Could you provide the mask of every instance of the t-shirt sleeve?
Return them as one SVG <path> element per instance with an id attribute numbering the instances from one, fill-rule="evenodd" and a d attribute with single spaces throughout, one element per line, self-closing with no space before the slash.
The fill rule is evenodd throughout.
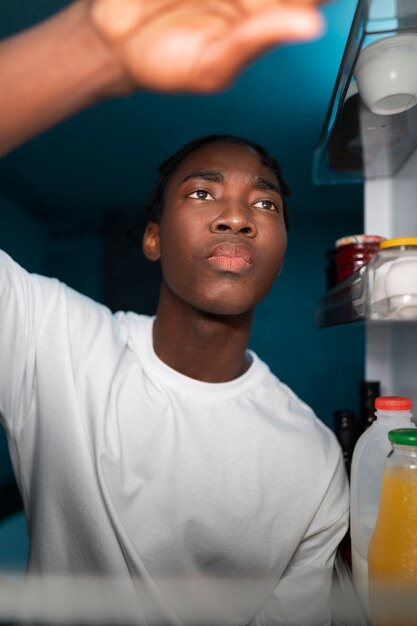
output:
<path id="1" fill-rule="evenodd" d="M 34 314 L 35 286 L 31 276 L 5 253 L 0 250 L 0 400 L 0 417 L 7 431 L 11 428 L 11 416 L 22 416 L 28 412 L 31 400 L 31 395 L 30 391 L 33 387 L 33 382 L 35 367 L 35 354 L 33 349 L 34 339 L 34 329 L 36 322 Z"/>
<path id="2" fill-rule="evenodd" d="M 251 622 L 250 626 L 326 626 L 331 624 L 331 598 L 334 561 L 337 549 L 347 531 L 349 510 L 348 482 L 342 456 L 340 453 L 335 469 L 316 514 L 309 528 L 270 598 Z"/>
<path id="3" fill-rule="evenodd" d="M 0 250 L 0 419 L 9 435 L 14 436 L 23 426 L 29 414 L 35 414 L 39 408 L 35 406 L 38 397 L 42 397 L 45 402 L 52 396 L 56 396 L 63 385 L 70 385 L 76 368 L 88 368 L 92 361 L 98 371 L 103 366 L 102 349 L 103 344 L 112 357 L 120 351 L 118 327 L 111 312 L 108 308 L 73 290 L 58 280 L 28 273 L 6 254 Z"/>

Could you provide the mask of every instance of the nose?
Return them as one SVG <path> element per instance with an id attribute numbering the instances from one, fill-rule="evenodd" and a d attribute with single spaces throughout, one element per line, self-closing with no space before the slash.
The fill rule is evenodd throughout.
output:
<path id="1" fill-rule="evenodd" d="M 241 233 L 249 237 L 254 237 L 257 231 L 255 222 L 254 222 L 250 213 L 250 209 L 242 205 L 231 205 L 229 204 L 223 211 L 214 218 L 210 225 L 210 231 L 214 233 L 219 233 L 230 232 L 234 234 Z"/>

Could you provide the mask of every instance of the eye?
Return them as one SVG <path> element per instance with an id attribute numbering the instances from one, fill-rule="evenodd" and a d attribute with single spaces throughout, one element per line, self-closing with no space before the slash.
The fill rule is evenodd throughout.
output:
<path id="1" fill-rule="evenodd" d="M 195 191 L 189 194 L 188 193 L 188 197 L 197 199 L 202 200 L 214 200 L 213 196 L 207 191 L 202 189 L 199 189 Z"/>
<path id="2" fill-rule="evenodd" d="M 262 199 L 258 201 L 252 206 L 259 208 L 278 211 L 279 209 L 278 205 L 271 200 L 267 199 Z"/>

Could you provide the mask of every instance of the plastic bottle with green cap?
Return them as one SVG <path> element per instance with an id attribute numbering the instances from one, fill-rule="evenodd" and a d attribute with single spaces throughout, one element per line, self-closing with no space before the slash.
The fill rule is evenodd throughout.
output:
<path id="1" fill-rule="evenodd" d="M 391 447 L 388 437 L 388 432 L 397 428 L 415 428 L 412 418 L 412 402 L 410 398 L 399 396 L 381 396 L 375 399 L 375 420 L 372 424 L 359 438 L 354 448 L 351 467 L 350 494 L 350 527 L 353 580 L 360 599 L 366 611 L 369 612 L 368 553 L 369 544 L 375 525 L 378 512 L 381 485 L 384 468 L 384 464 Z"/>
<path id="2" fill-rule="evenodd" d="M 378 516 L 368 553 L 371 607 L 371 621 L 375 626 L 380 623 L 397 625 L 402 624 L 417 625 L 417 543 L 416 539 L 417 521 L 417 428 L 391 430 L 387 436 L 393 448 L 385 462 Z"/>

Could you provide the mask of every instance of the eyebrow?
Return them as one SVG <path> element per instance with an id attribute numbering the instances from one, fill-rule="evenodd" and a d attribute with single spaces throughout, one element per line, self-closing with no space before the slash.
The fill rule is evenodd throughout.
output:
<path id="1" fill-rule="evenodd" d="M 268 189 L 272 190 L 276 192 L 280 195 L 282 195 L 280 189 L 278 185 L 266 179 L 262 178 L 257 178 L 255 182 L 256 187 L 260 189 Z"/>
<path id="2" fill-rule="evenodd" d="M 220 172 L 213 170 L 203 170 L 201 171 L 197 171 L 193 172 L 185 177 L 182 182 L 184 182 L 190 179 L 202 179 L 217 182 L 224 182 L 224 176 Z"/>
<path id="3" fill-rule="evenodd" d="M 202 179 L 217 182 L 224 182 L 224 176 L 220 172 L 213 170 L 202 170 L 200 171 L 196 171 L 191 173 L 184 178 L 182 182 L 184 182 L 190 179 Z M 255 181 L 255 186 L 260 189 L 266 189 L 273 190 L 281 196 L 282 195 L 280 189 L 278 185 L 264 178 L 258 177 Z"/>

